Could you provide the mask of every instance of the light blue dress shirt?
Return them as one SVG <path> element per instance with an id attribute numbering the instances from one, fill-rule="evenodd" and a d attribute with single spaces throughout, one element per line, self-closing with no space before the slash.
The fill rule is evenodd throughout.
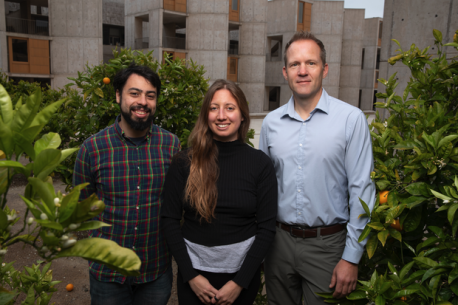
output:
<path id="1" fill-rule="evenodd" d="M 371 211 L 375 202 L 375 186 L 370 177 L 373 166 L 373 158 L 370 134 L 366 117 L 361 110 L 331 96 L 323 89 L 321 97 L 316 107 L 305 121 L 295 111 L 293 97 L 283 106 L 268 114 L 263 122 L 260 139 L 260 148 L 272 159 L 276 172 L 278 183 L 278 208 L 277 221 L 287 224 L 295 224 L 313 227 L 347 223 L 347 237 L 342 259 L 354 263 L 358 263 L 363 253 L 366 241 L 359 243 L 358 238 L 369 219 L 365 217 L 357 218 L 365 212 L 358 198 L 365 200 Z"/>

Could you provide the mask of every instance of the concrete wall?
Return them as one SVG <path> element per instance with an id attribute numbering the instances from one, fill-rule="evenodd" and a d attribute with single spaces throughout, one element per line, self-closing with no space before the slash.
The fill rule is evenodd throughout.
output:
<path id="1" fill-rule="evenodd" d="M 68 77 L 76 77 L 78 71 L 83 71 L 87 62 L 90 65 L 97 65 L 103 60 L 102 31 L 102 0 L 49 0 L 49 13 L 50 35 L 52 37 L 50 53 L 51 59 L 51 74 L 55 75 L 51 83 L 53 88 L 60 88 L 69 82 Z"/>
<path id="2" fill-rule="evenodd" d="M 341 68 L 340 71 L 340 86 L 338 98 L 358 108 L 361 73 L 362 47 L 363 43 L 364 21 L 365 9 L 345 9 L 342 42 Z"/>
<path id="3" fill-rule="evenodd" d="M 330 69 L 327 78 L 323 81 L 323 86 L 328 93 L 329 94 L 334 97 L 339 97 L 340 76 L 342 45 L 342 41 L 344 18 L 344 1 L 316 1 L 312 6 L 312 15 L 311 30 L 323 43 L 326 49 L 327 55 L 326 60 Z"/>
<path id="4" fill-rule="evenodd" d="M 188 0 L 187 3 L 188 16 L 186 22 L 186 44 L 188 52 L 187 59 L 191 58 L 199 64 L 204 65 L 206 72 L 204 76 L 210 79 L 210 83 L 220 78 L 227 79 L 227 54 L 229 35 L 228 17 L 229 9 L 229 0 Z"/>
<path id="5" fill-rule="evenodd" d="M 124 10 L 125 8 L 125 0 L 103 0 L 103 6 L 102 10 L 103 14 L 103 24 L 108 24 L 115 25 L 124 26 L 125 20 L 124 22 L 125 16 Z"/>
<path id="6" fill-rule="evenodd" d="M 239 31 L 240 36 L 239 45 L 238 81 L 249 102 L 250 112 L 254 113 L 263 111 L 264 105 L 265 83 L 265 72 L 266 58 L 265 54 L 266 34 L 267 1 L 263 0 L 252 0 L 250 1 L 241 1 L 240 14 L 240 19 L 241 25 Z"/>
<path id="7" fill-rule="evenodd" d="M 270 35 L 274 34 L 291 32 L 295 32 L 297 28 L 297 18 L 298 0 L 276 0 L 274 1 L 267 2 L 267 34 Z"/>
<path id="8" fill-rule="evenodd" d="M 398 72 L 397 76 L 399 84 L 395 91 L 401 95 L 406 88 L 410 73 L 408 68 L 399 63 L 392 66 L 387 63 L 388 59 L 398 53 L 394 51 L 399 47 L 390 39 L 395 39 L 399 41 L 403 49 L 408 49 L 413 42 L 421 49 L 431 45 L 430 54 L 436 53 L 432 31 L 434 29 L 441 31 L 444 37 L 443 42 L 451 42 L 455 31 L 458 27 L 458 0 L 438 0 L 434 1 L 424 0 L 385 0 L 385 1 L 380 70 L 380 77 L 386 79 L 390 77 L 393 73 Z M 457 55 L 453 48 L 447 48 L 446 51 L 450 57 Z M 381 85 L 379 90 L 383 92 L 384 87 Z"/>

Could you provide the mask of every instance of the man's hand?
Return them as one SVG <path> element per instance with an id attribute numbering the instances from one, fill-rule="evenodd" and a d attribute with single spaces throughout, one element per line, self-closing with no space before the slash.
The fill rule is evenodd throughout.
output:
<path id="1" fill-rule="evenodd" d="M 199 275 L 189 281 L 190 286 L 191 288 L 198 297 L 202 303 L 209 305 L 211 305 L 214 297 L 218 292 L 209 282 L 206 278 L 201 275 Z"/>
<path id="2" fill-rule="evenodd" d="M 216 299 L 213 299 L 212 302 L 213 304 L 222 305 L 228 305 L 233 304 L 233 302 L 237 299 L 240 294 L 242 290 L 242 287 L 237 284 L 231 280 L 231 281 L 227 282 L 218 292 L 216 295 Z"/>
<path id="3" fill-rule="evenodd" d="M 329 288 L 335 287 L 335 290 L 333 294 L 333 298 L 340 298 L 344 297 L 352 292 L 356 287 L 358 272 L 358 265 L 349 262 L 341 259 L 334 269 Z"/>

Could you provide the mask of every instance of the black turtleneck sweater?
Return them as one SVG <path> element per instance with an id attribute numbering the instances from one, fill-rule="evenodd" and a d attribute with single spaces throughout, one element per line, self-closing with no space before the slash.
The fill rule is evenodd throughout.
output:
<path id="1" fill-rule="evenodd" d="M 275 171 L 271 159 L 261 151 L 255 149 L 240 141 L 230 142 L 221 142 L 214 140 L 218 148 L 218 162 L 220 173 L 217 183 L 218 193 L 217 205 L 215 211 L 215 217 L 210 224 L 204 220 L 200 221 L 200 217 L 184 198 L 184 193 L 190 167 L 190 163 L 186 150 L 175 155 L 166 177 L 163 192 L 163 203 L 161 208 L 162 228 L 170 250 L 180 269 L 184 282 L 191 280 L 199 274 L 194 270 L 188 254 L 184 239 L 194 243 L 210 247 L 239 243 L 255 236 L 255 240 L 250 248 L 244 261 L 233 281 L 246 289 L 263 260 L 274 238 L 277 207 L 277 183 Z M 184 224 L 180 224 L 184 210 Z"/>

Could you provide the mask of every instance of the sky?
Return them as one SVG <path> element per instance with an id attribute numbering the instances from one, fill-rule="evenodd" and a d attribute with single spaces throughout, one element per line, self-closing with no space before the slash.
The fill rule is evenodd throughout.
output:
<path id="1" fill-rule="evenodd" d="M 385 0 L 344 0 L 344 7 L 347 8 L 364 8 L 365 10 L 365 18 L 379 17 L 383 17 L 384 1 Z"/>

